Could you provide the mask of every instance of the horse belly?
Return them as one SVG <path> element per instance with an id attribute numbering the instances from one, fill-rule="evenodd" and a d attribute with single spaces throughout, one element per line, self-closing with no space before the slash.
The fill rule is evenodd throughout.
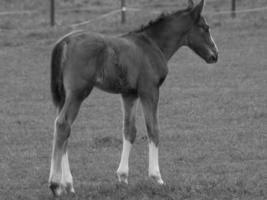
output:
<path id="1" fill-rule="evenodd" d="M 120 47 L 115 47 L 111 45 L 111 46 L 106 47 L 104 51 L 102 51 L 100 65 L 97 71 L 96 82 L 95 86 L 105 91 L 113 93 L 127 93 L 136 91 L 137 73 L 138 71 L 135 63 L 135 59 L 131 58 L 131 48 L 126 45 L 122 45 L 121 49 Z"/>
<path id="2" fill-rule="evenodd" d="M 96 79 L 95 86 L 98 88 L 107 92 L 114 93 L 131 93 L 136 91 L 136 88 L 130 78 L 129 78 L 127 70 L 122 68 L 119 66 L 115 66 L 114 69 L 106 70 L 104 72 L 100 73 L 97 74 Z"/>

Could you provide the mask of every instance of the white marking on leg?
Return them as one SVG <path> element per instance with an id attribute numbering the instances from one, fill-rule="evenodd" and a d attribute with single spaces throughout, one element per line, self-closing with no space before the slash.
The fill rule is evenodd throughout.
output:
<path id="1" fill-rule="evenodd" d="M 164 184 L 163 180 L 162 180 L 159 167 L 158 156 L 158 148 L 153 142 L 149 142 L 149 176 L 153 178 L 160 184 Z"/>
<path id="2" fill-rule="evenodd" d="M 63 170 L 62 165 L 64 157 L 63 152 L 63 147 L 61 146 L 57 146 L 57 128 L 56 124 L 58 120 L 58 116 L 55 121 L 54 133 L 53 144 L 51 160 L 51 166 L 50 168 L 49 183 L 51 187 L 54 184 L 58 184 L 58 188 L 53 189 L 55 196 L 60 196 L 64 193 L 66 192 L 66 184 L 63 183 L 64 180 L 65 182 L 63 175 Z M 70 186 L 70 190 L 71 192 L 71 188 Z"/>
<path id="3" fill-rule="evenodd" d="M 62 174 L 61 183 L 65 186 L 66 186 L 69 191 L 73 193 L 75 192 L 73 186 L 73 179 L 71 173 L 69 163 L 68 154 L 67 152 L 63 155 L 62 160 Z"/>
<path id="4" fill-rule="evenodd" d="M 53 174 L 54 174 L 54 158 L 53 153 L 52 151 L 51 162 L 50 169 L 49 182 L 51 182 Z"/>
<path id="5" fill-rule="evenodd" d="M 55 119 L 54 128 L 53 143 L 51 160 L 50 173 L 49 178 L 49 182 L 57 182 L 57 181 L 59 182 L 61 178 L 61 173 L 59 173 L 60 169 L 59 170 L 57 165 L 56 167 L 56 159 L 60 159 L 58 158 L 57 157 L 58 153 L 56 151 L 56 131 L 57 131 L 56 127 L 56 123 L 58 119 L 58 117 Z"/>
<path id="6" fill-rule="evenodd" d="M 128 184 L 128 180 L 129 164 L 129 155 L 131 150 L 132 144 L 127 140 L 123 136 L 123 149 L 122 151 L 120 163 L 117 172 L 119 181 L 122 182 L 126 182 L 124 183 Z"/>

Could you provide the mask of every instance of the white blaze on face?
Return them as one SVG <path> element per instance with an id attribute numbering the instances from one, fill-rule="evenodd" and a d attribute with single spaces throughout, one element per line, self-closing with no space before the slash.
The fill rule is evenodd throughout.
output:
<path id="1" fill-rule="evenodd" d="M 156 146 L 153 142 L 149 142 L 149 176 L 155 178 L 156 180 L 159 184 L 163 184 L 164 183 L 162 179 L 161 180 L 160 168 L 159 170 L 158 153 L 158 147 L 156 147 Z"/>
<path id="2" fill-rule="evenodd" d="M 214 44 L 214 48 L 216 49 L 214 49 L 217 53 L 218 51 L 218 49 L 216 44 L 211 34 L 212 33 L 209 34 L 211 42 Z M 203 23 L 207 25 L 206 19 L 204 18 L 201 19 L 205 22 Z M 211 54 L 213 54 L 215 53 L 210 50 Z"/>
<path id="3" fill-rule="evenodd" d="M 216 44 L 211 34 L 210 33 L 210 38 L 212 42 L 214 45 L 216 52 L 218 52 L 218 49 Z"/>
<path id="4" fill-rule="evenodd" d="M 120 175 L 124 175 L 128 176 L 129 166 L 129 155 L 131 150 L 132 144 L 127 140 L 123 137 L 123 148 L 121 156 L 121 158 L 118 170 L 117 171 L 118 174 Z"/>

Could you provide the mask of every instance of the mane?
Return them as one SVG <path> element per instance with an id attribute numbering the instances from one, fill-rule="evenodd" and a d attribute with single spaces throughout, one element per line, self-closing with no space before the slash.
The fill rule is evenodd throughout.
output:
<path id="1" fill-rule="evenodd" d="M 162 22 L 167 19 L 172 17 L 174 15 L 179 15 L 187 11 L 189 11 L 189 9 L 187 8 L 185 9 L 176 11 L 169 13 L 161 13 L 156 19 L 150 20 L 147 24 L 139 26 L 141 27 L 131 32 L 135 33 L 139 33 L 142 32 L 146 30 L 150 27 L 154 25 L 156 25 Z"/>

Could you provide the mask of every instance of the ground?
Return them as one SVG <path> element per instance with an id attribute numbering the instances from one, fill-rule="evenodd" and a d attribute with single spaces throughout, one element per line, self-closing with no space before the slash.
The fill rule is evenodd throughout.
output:
<path id="1" fill-rule="evenodd" d="M 70 163 L 74 179 L 74 184 L 77 194 L 62 199 L 87 199 L 112 200 L 122 199 L 133 200 L 160 199 L 213 200 L 267 200 L 267 56 L 267 18 L 266 11 L 240 14 L 234 20 L 228 15 L 212 15 L 207 13 L 230 9 L 229 1 L 207 1 L 206 15 L 219 50 L 219 63 L 212 65 L 208 65 L 187 48 L 180 49 L 169 62 L 169 75 L 161 89 L 159 112 L 161 130 L 160 139 L 160 164 L 165 186 L 158 186 L 147 178 L 148 150 L 141 106 L 139 106 L 137 123 L 138 135 L 130 159 L 130 173 L 128 186 L 118 184 L 115 173 L 119 163 L 122 144 L 121 137 L 122 114 L 119 96 L 102 92 L 96 89 L 84 103 L 73 127 L 69 145 Z M 24 199 L 53 199 L 47 186 L 51 155 L 53 125 L 56 113 L 51 100 L 49 88 L 50 74 L 50 55 L 53 44 L 60 36 L 71 30 L 67 25 L 94 18 L 119 6 L 118 2 L 107 1 L 88 1 L 63 1 L 57 4 L 57 28 L 50 28 L 46 9 L 47 3 L 40 1 L 27 0 L 27 4 L 23 4 L 19 1 L 5 1 L 0 2 L 1 11 L 24 9 L 37 9 L 41 11 L 31 15 L 1 16 L 0 23 L 0 143 L 0 200 Z M 147 12 L 127 13 L 127 24 L 121 26 L 118 14 L 79 28 L 101 32 L 107 34 L 119 34 L 136 28 L 156 15 L 148 12 L 154 10 L 176 10 L 172 4 L 178 1 L 163 1 L 171 5 L 165 7 L 161 1 L 140 1 L 127 1 L 129 6 L 146 8 Z M 238 9 L 267 6 L 264 0 L 250 1 L 237 1 Z M 88 11 L 75 11 L 67 10 L 73 6 L 78 9 L 89 7 Z M 186 1 L 183 1 L 177 9 L 184 6 Z M 61 7 L 66 10 L 59 13 Z"/>

